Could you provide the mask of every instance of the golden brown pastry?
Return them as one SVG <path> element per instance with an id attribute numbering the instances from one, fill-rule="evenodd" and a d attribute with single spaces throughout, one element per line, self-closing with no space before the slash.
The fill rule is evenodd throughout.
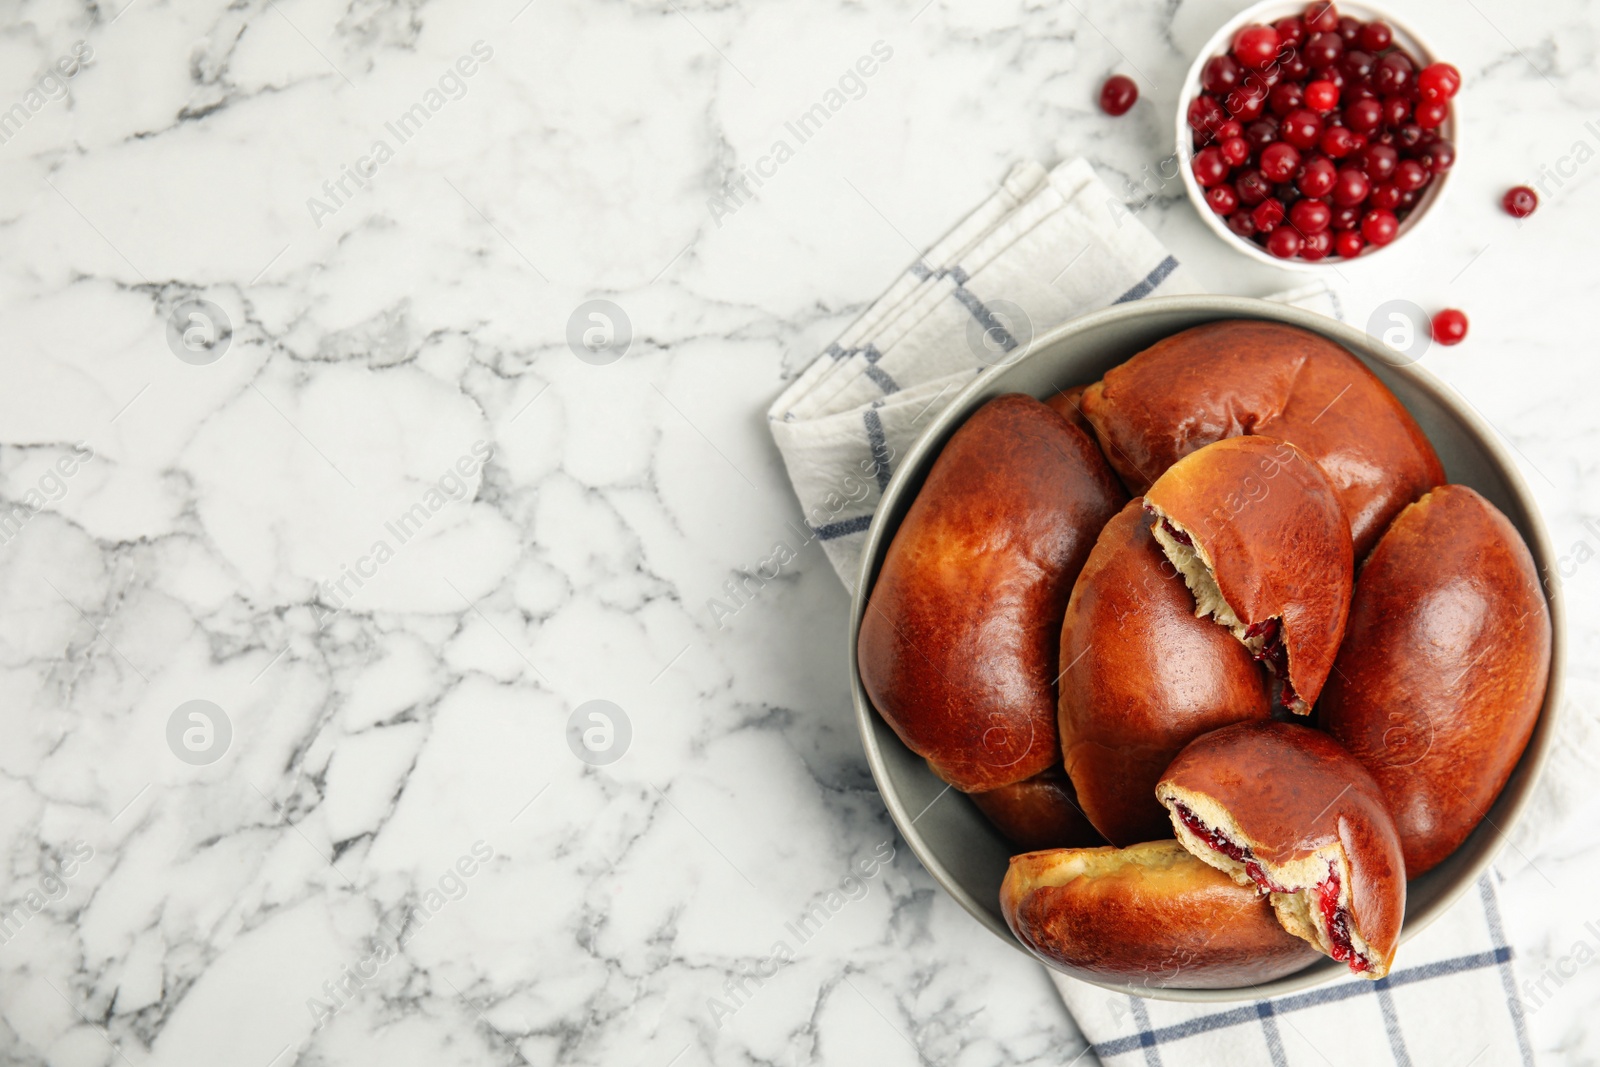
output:
<path id="1" fill-rule="evenodd" d="M 1084 977 L 1158 988 L 1221 988 L 1260 983 L 1294 972 L 1317 958 L 1314 950 L 1279 926 L 1268 903 L 1254 887 L 1242 887 L 1188 853 L 1171 839 L 1118 848 L 1043 850 L 1013 857 L 1001 888 L 1002 913 L 1017 938 L 1047 962 Z"/>
<path id="2" fill-rule="evenodd" d="M 1074 581 L 1100 529 L 1127 499 L 1095 443 L 1058 413 L 1031 397 L 1011 393 L 983 404 L 946 443 L 886 553 L 861 623 L 857 652 L 862 683 L 876 708 L 909 748 L 926 759 L 939 776 L 965 792 L 985 792 L 1033 777 L 1060 762 L 1055 689 L 1061 620 Z"/>
<path id="3" fill-rule="evenodd" d="M 1357 583 L 1346 636 L 1318 710 L 1324 727 L 1370 770 L 1383 791 L 1399 831 L 1409 877 L 1430 870 L 1462 844 L 1496 799 L 1529 741 L 1544 700 L 1551 655 L 1551 620 L 1531 554 L 1511 522 L 1479 494 L 1465 486 L 1446 484 L 1403 510 L 1370 556 Z"/>
<path id="4" fill-rule="evenodd" d="M 1080 403 L 1110 461 L 1133 494 L 1144 493 L 1175 461 L 1213 442 L 1247 434 L 1269 435 L 1296 444 L 1323 468 L 1338 493 L 1349 524 L 1357 559 L 1362 559 L 1400 509 L 1445 479 L 1438 457 L 1412 417 L 1375 375 L 1341 346 L 1300 328 L 1265 321 L 1230 320 L 1194 327 L 1164 339 L 1108 373 L 1085 392 Z"/>
<path id="5" fill-rule="evenodd" d="M 968 794 L 975 805 L 1016 848 L 1025 851 L 1051 848 L 1100 846 L 1105 841 L 1084 815 L 1074 793 L 1073 786 L 1059 764 L 1036 776 L 989 791 Z"/>
<path id="6" fill-rule="evenodd" d="M 1147 492 L 1144 503 L 1153 516 L 1152 534 L 1194 594 L 1197 615 L 1209 615 L 1232 632 L 1283 681 L 1282 704 L 1297 714 L 1308 714 L 1327 678 L 1342 638 L 1352 590 L 1353 559 L 1349 533 L 1336 494 L 1322 470 L 1294 445 L 1261 435 L 1226 439 L 1185 456 L 1165 472 Z"/>
<path id="7" fill-rule="evenodd" d="M 1104 527 L 1073 589 L 1061 634 L 1060 731 L 1066 766 L 1085 816 L 1111 843 L 1124 846 L 1169 835 L 1168 816 L 1154 796 L 1154 785 L 1181 748 L 1199 735 L 1229 723 L 1270 718 L 1271 702 L 1265 676 L 1243 644 L 1209 620 L 1195 616 L 1195 602 L 1182 577 L 1154 541 L 1141 497 L 1129 503 Z"/>
<path id="8" fill-rule="evenodd" d="M 1399 836 L 1377 784 L 1357 760 L 1326 734 L 1295 723 L 1241 723 L 1204 735 L 1183 750 L 1157 785 L 1157 796 L 1168 809 L 1180 845 L 1240 883 L 1266 889 L 1283 928 L 1365 977 L 1376 979 L 1388 974 L 1398 943 L 1405 905 L 1406 881 Z"/>

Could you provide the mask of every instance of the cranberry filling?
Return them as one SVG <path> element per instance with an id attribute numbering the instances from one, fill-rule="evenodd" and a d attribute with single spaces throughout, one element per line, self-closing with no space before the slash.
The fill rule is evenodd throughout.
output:
<path id="1" fill-rule="evenodd" d="M 1317 887 L 1318 902 L 1331 945 L 1330 957 L 1339 962 L 1346 962 L 1357 974 L 1371 969 L 1371 963 L 1355 950 L 1349 930 L 1349 913 L 1338 906 L 1341 881 L 1337 871 L 1332 871 L 1326 880 Z"/>
<path id="2" fill-rule="evenodd" d="M 1184 805 L 1175 803 L 1175 808 L 1186 827 L 1203 840 L 1213 849 L 1245 865 L 1246 872 L 1253 881 L 1272 892 L 1288 892 L 1284 888 L 1273 883 L 1259 863 L 1255 861 L 1250 848 L 1238 844 L 1216 829 L 1209 827 Z"/>
<path id="3" fill-rule="evenodd" d="M 1170 521 L 1166 520 L 1162 520 L 1162 526 L 1171 537 L 1179 543 L 1187 547 L 1193 548 L 1193 543 L 1192 538 L 1172 525 Z"/>
<path id="4" fill-rule="evenodd" d="M 1299 699 L 1293 688 L 1289 675 L 1286 646 L 1284 642 L 1279 618 L 1272 618 L 1263 622 L 1251 624 L 1246 631 L 1246 638 L 1260 637 L 1264 639 L 1260 650 L 1253 653 L 1255 659 L 1266 664 L 1273 674 L 1283 682 L 1282 700 L 1285 707 L 1289 707 Z"/>

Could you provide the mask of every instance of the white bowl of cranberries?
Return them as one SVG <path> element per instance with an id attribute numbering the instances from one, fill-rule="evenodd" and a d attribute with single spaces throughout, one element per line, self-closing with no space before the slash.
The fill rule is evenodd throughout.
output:
<path id="1" fill-rule="evenodd" d="M 1180 173 L 1201 217 L 1225 240 L 1246 254 L 1279 267 L 1313 270 L 1381 253 L 1409 233 L 1438 201 L 1455 161 L 1458 128 L 1452 102 L 1461 84 L 1459 70 L 1439 60 L 1405 24 L 1371 4 L 1267 1 L 1249 8 L 1224 25 L 1200 53 L 1186 79 L 1176 121 Z"/>

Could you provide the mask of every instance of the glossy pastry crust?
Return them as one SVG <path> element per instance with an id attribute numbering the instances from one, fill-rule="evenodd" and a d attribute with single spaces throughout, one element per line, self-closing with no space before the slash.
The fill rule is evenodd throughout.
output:
<path id="1" fill-rule="evenodd" d="M 1332 486 L 1318 465 L 1289 443 L 1262 436 L 1228 438 L 1192 453 L 1170 467 L 1146 493 L 1146 508 L 1153 514 L 1152 533 L 1169 559 L 1182 571 L 1200 612 L 1214 617 L 1289 684 L 1282 695 L 1285 706 L 1299 714 L 1309 714 L 1331 669 L 1342 637 L 1352 592 L 1353 558 L 1349 532 Z"/>
<path id="2" fill-rule="evenodd" d="M 1378 785 L 1357 760 L 1325 733 L 1293 723 L 1243 723 L 1203 735 L 1180 753 L 1157 786 L 1158 797 L 1169 810 L 1178 841 L 1192 853 L 1240 882 L 1265 888 L 1285 928 L 1370 979 L 1387 975 L 1398 941 L 1405 907 L 1406 879 L 1399 837 Z"/>
<path id="3" fill-rule="evenodd" d="M 1382 382 L 1355 357 L 1332 341 L 1296 327 L 1263 321 L 1227 320 L 1191 328 L 1159 342 L 1114 369 L 1086 390 L 1080 402 L 1110 461 L 1132 493 L 1143 493 L 1177 460 L 1213 442 L 1249 433 L 1290 441 L 1311 456 L 1327 474 L 1339 496 L 1360 560 L 1402 508 L 1445 479 L 1437 454 L 1411 416 Z"/>
<path id="4" fill-rule="evenodd" d="M 1463 843 L 1500 793 L 1530 739 L 1544 701 L 1551 658 L 1551 618 L 1529 550 L 1511 522 L 1478 493 L 1464 485 L 1438 487 L 1401 513 L 1370 556 L 1356 585 L 1351 614 L 1336 668 L 1317 710 L 1324 727 L 1370 770 L 1382 789 L 1399 830 L 1409 877 L 1433 868 Z"/>
<path id="5" fill-rule="evenodd" d="M 1026 851 L 1054 848 L 1089 847 L 1104 844 L 1104 840 L 1085 816 L 1077 800 L 1072 784 L 1061 766 L 1057 765 L 1033 777 L 989 791 L 969 794 L 973 802 L 997 829 L 1019 850 Z"/>
<path id="6" fill-rule="evenodd" d="M 1124 849 L 1105 848 L 1040 851 L 1013 857 L 1001 888 L 1002 911 L 1015 936 L 1048 963 L 1080 976 L 1157 988 L 1221 988 L 1260 983 L 1292 973 L 1316 959 L 1315 951 L 1279 926 L 1267 901 L 1253 888 L 1244 887 L 1190 855 L 1173 840 L 1140 843 Z"/>
<path id="7" fill-rule="evenodd" d="M 1169 836 L 1168 815 L 1155 798 L 1154 786 L 1179 750 L 1198 735 L 1234 722 L 1269 719 L 1272 710 L 1266 677 L 1243 644 L 1209 619 L 1196 617 L 1194 600 L 1178 571 L 1166 558 L 1150 533 L 1150 520 L 1139 497 L 1131 502 L 1104 527 L 1073 589 L 1062 628 L 1059 726 L 1066 765 L 1085 815 L 1110 843 L 1127 845 Z"/>
<path id="8" fill-rule="evenodd" d="M 945 445 L 889 546 L 862 621 L 857 649 L 862 681 L 875 706 L 908 747 L 929 761 L 939 775 L 963 791 L 983 792 L 1035 776 L 1060 761 L 1055 686 L 1061 621 L 1070 591 L 1098 532 L 1127 499 L 1095 442 L 1042 402 L 1017 393 L 991 399 L 967 420 Z"/>

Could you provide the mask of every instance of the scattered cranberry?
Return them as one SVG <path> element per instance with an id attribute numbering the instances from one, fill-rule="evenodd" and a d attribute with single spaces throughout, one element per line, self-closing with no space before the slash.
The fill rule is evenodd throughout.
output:
<path id="1" fill-rule="evenodd" d="M 1278 54 L 1280 40 L 1277 31 L 1270 27 L 1259 25 L 1251 25 L 1243 28 L 1235 36 L 1232 48 L 1233 55 L 1244 66 L 1259 70 L 1268 66 Z"/>
<path id="2" fill-rule="evenodd" d="M 1215 214 L 1225 217 L 1230 215 L 1238 208 L 1238 197 L 1234 188 L 1226 183 L 1211 187 L 1206 194 L 1207 202 Z"/>
<path id="3" fill-rule="evenodd" d="M 1295 202 L 1289 209 L 1289 219 L 1293 227 L 1303 235 L 1324 232 L 1331 225 L 1332 211 L 1326 202 L 1317 199 L 1303 198 Z"/>
<path id="4" fill-rule="evenodd" d="M 1350 229 L 1339 233 L 1335 239 L 1334 246 L 1336 252 L 1342 258 L 1355 258 L 1360 254 L 1365 245 L 1365 241 L 1358 230 Z"/>
<path id="5" fill-rule="evenodd" d="M 1379 246 L 1386 245 L 1394 240 L 1398 233 L 1398 220 L 1393 211 L 1382 209 L 1375 209 L 1370 211 L 1362 218 L 1361 233 L 1367 242 Z"/>
<path id="6" fill-rule="evenodd" d="M 1260 171 L 1265 178 L 1275 183 L 1285 182 L 1292 178 L 1300 164 L 1300 155 L 1293 145 L 1282 142 L 1275 142 L 1262 150 L 1260 156 Z"/>
<path id="7" fill-rule="evenodd" d="M 1266 245 L 1269 254 L 1281 259 L 1291 259 L 1299 255 L 1303 249 L 1304 239 L 1293 227 L 1281 227 L 1274 230 L 1268 238 Z"/>
<path id="8" fill-rule="evenodd" d="M 1526 218 L 1535 212 L 1539 203 L 1538 197 L 1535 191 L 1527 186 L 1518 186 L 1508 190 L 1503 199 L 1503 205 L 1506 212 L 1518 219 Z"/>
<path id="9" fill-rule="evenodd" d="M 1107 79 L 1101 90 L 1099 104 L 1102 110 L 1111 116 L 1121 116 L 1131 109 L 1138 99 L 1138 87 L 1130 77 L 1118 74 Z"/>
<path id="10" fill-rule="evenodd" d="M 1431 325 L 1433 339 L 1444 345 L 1451 346 L 1457 344 L 1465 338 L 1468 330 L 1468 318 L 1462 311 L 1455 309 L 1446 309 L 1438 313 L 1433 317 Z"/>
<path id="11" fill-rule="evenodd" d="M 1380 53 L 1389 47 L 1392 41 L 1392 30 L 1387 24 L 1381 21 L 1373 21 L 1362 28 L 1359 39 L 1362 49 L 1374 53 Z"/>
<path id="12" fill-rule="evenodd" d="M 1448 100 L 1455 96 L 1461 86 L 1461 76 L 1459 70 L 1449 63 L 1433 63 L 1421 71 L 1417 78 L 1417 86 L 1421 99 L 1425 101 Z"/>

